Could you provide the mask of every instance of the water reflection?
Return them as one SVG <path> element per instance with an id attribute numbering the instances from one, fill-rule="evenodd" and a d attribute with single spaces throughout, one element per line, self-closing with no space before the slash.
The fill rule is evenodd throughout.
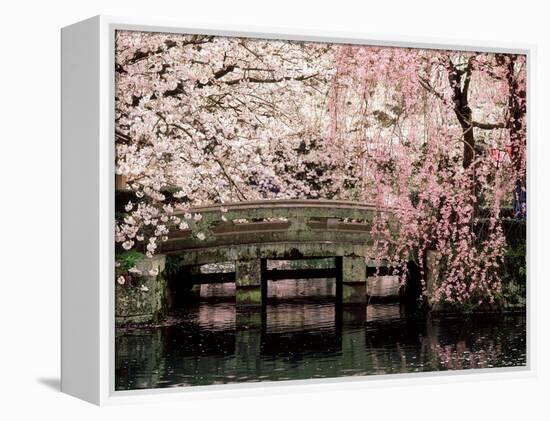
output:
<path id="1" fill-rule="evenodd" d="M 116 390 L 275 380 L 319 378 L 346 376 L 526 365 L 526 330 L 525 316 L 519 315 L 463 318 L 411 319 L 404 316 L 397 304 L 377 304 L 361 309 L 338 309 L 332 303 L 316 304 L 290 304 L 268 305 L 263 312 L 237 312 L 232 303 L 204 304 L 177 315 L 178 324 L 152 329 L 136 329 L 118 330 L 116 340 Z"/>
<path id="2" fill-rule="evenodd" d="M 300 279 L 288 280 L 268 281 L 267 296 L 270 301 L 275 302 L 281 302 L 314 297 L 318 300 L 328 300 L 334 298 L 336 289 L 335 280 L 331 278 L 325 278 L 323 279 Z M 400 284 L 399 278 L 395 276 L 381 276 L 377 277 L 369 277 L 367 292 L 370 297 L 398 297 Z M 205 284 L 200 286 L 200 295 L 202 300 L 209 301 L 220 301 L 224 300 L 229 302 L 234 301 L 235 295 L 235 282 L 228 282 L 219 284 Z M 282 266 L 282 270 L 288 266 Z M 268 261 L 268 266 L 272 261 Z"/>

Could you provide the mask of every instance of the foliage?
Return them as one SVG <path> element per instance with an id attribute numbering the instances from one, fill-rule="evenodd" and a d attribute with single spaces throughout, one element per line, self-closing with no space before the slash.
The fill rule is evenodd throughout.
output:
<path id="1" fill-rule="evenodd" d="M 164 272 L 165 276 L 168 278 L 175 276 L 180 272 L 182 266 L 181 263 L 181 259 L 177 256 L 172 255 L 168 255 L 167 257 L 166 255 L 166 260 Z"/>
<path id="2" fill-rule="evenodd" d="M 503 286 L 502 293 L 498 298 L 500 303 L 506 307 L 524 307 L 526 303 L 526 278 L 527 272 L 526 263 L 526 243 L 517 239 L 522 236 L 516 236 L 510 241 L 503 258 L 503 264 L 500 269 Z M 519 221 L 514 225 L 520 225 L 520 232 L 525 230 L 525 221 Z"/>
<path id="3" fill-rule="evenodd" d="M 144 254 L 135 250 L 129 250 L 116 253 L 115 266 L 115 277 L 120 285 L 134 285 L 136 280 L 142 275 L 136 269 L 137 264 L 145 257 Z"/>
<path id="4" fill-rule="evenodd" d="M 122 272 L 126 272 L 133 267 L 135 267 L 138 262 L 144 258 L 143 253 L 133 250 L 128 251 L 117 253 L 116 257 L 116 261 L 120 265 L 116 268 Z"/>
<path id="5" fill-rule="evenodd" d="M 526 303 L 526 290 L 525 286 L 512 281 L 508 282 L 504 282 L 502 290 L 497 296 L 497 300 L 503 307 L 508 308 L 512 308 L 517 307 L 521 308 L 525 307 Z"/>

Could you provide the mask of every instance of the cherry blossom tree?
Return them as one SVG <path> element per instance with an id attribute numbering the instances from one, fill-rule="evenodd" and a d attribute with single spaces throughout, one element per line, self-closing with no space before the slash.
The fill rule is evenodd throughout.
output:
<path id="1" fill-rule="evenodd" d="M 166 238 L 169 225 L 187 229 L 190 222 L 171 215 L 175 206 L 184 208 L 203 203 L 226 202 L 275 197 L 318 197 L 324 193 L 331 195 L 331 184 L 322 184 L 316 179 L 324 165 L 317 151 L 320 143 L 320 124 L 325 106 L 323 101 L 331 69 L 331 47 L 326 45 L 204 36 L 127 32 L 118 32 L 116 50 L 117 94 L 116 98 L 117 174 L 126 180 L 127 188 L 135 194 L 137 201 L 128 202 L 125 210 L 129 214 L 117 228 L 117 240 L 128 250 L 139 241 L 148 241 L 148 252 L 154 253 L 159 238 Z"/>
<path id="2" fill-rule="evenodd" d="M 424 274 L 426 252 L 436 250 L 440 277 L 432 299 L 460 303 L 493 302 L 501 287 L 498 270 L 506 244 L 501 223 L 501 207 L 511 201 L 516 187 L 525 188 L 526 100 L 526 60 L 520 55 L 363 46 L 143 32 L 120 31 L 116 37 L 116 171 L 128 197 L 117 219 L 116 242 L 125 250 L 140 247 L 151 257 L 173 229 L 187 230 L 200 224 L 200 216 L 187 210 L 198 204 L 224 203 L 257 199 L 290 198 L 319 198 L 356 200 L 374 203 L 385 211 L 372 223 L 376 241 L 368 258 L 389 260 L 406 272 L 407 261 L 416 261 Z M 490 150 L 508 151 L 510 164 L 495 166 Z M 173 215 L 176 209 L 186 210 L 184 217 Z M 205 234 L 195 231 L 197 238 Z"/>
<path id="3" fill-rule="evenodd" d="M 501 287 L 498 269 L 501 263 L 506 243 L 499 217 L 503 202 L 511 197 L 515 186 L 525 184 L 525 58 L 521 56 L 391 48 L 348 46 L 342 47 L 337 57 L 338 65 L 331 100 L 331 145 L 337 151 L 331 156 L 344 157 L 350 147 L 359 151 L 359 161 L 352 165 L 356 172 L 355 178 L 362 181 L 362 200 L 374 199 L 381 208 L 393 207 L 398 223 L 392 238 L 387 214 L 374 224 L 384 240 L 375 244 L 373 254 L 380 259 L 389 256 L 405 270 L 407 261 L 416 260 L 424 273 L 424 254 L 429 250 L 438 250 L 436 266 L 441 266 L 440 277 L 432 298 L 436 301 L 471 303 L 493 302 Z M 492 148 L 505 149 L 511 152 L 512 165 L 507 168 L 494 166 L 490 154 Z M 489 218 L 486 224 L 481 225 L 481 206 Z M 342 116 L 355 115 L 355 121 Z"/>

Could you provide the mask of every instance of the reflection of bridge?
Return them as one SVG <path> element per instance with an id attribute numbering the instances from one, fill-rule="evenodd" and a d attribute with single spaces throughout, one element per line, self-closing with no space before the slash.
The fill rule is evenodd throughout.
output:
<path id="1" fill-rule="evenodd" d="M 224 205 L 223 213 L 220 206 L 199 207 L 191 209 L 191 213 L 201 213 L 200 225 L 206 238 L 198 239 L 196 233 L 186 230 L 171 235 L 168 241 L 162 244 L 160 253 L 178 255 L 181 270 L 171 283 L 172 293 L 177 292 L 182 283 L 186 286 L 222 282 L 235 282 L 237 306 L 250 306 L 264 304 L 267 296 L 267 280 L 336 278 L 336 301 L 345 304 L 361 304 L 366 302 L 367 266 L 365 258 L 371 241 L 371 225 L 377 210 L 371 205 L 356 202 L 324 200 L 270 200 L 245 202 Z M 327 268 L 289 269 L 282 270 L 268 269 L 266 261 L 334 258 L 334 266 Z M 222 273 L 201 273 L 200 265 L 226 262 L 234 263 L 234 271 Z"/>
<path id="2" fill-rule="evenodd" d="M 116 341 L 116 389 L 133 388 L 151 388 L 170 385 L 201 384 L 235 382 L 240 375 L 252 380 L 310 379 L 318 376 L 333 377 L 356 374 L 378 374 L 384 372 L 398 372 L 412 362 L 424 361 L 429 358 L 430 346 L 423 346 L 425 327 L 413 322 L 405 328 L 399 321 L 400 309 L 398 305 L 390 309 L 385 305 L 378 309 L 376 305 L 369 307 L 371 316 L 378 311 L 369 327 L 366 323 L 369 318 L 365 307 L 356 306 L 337 309 L 331 305 L 279 306 L 266 306 L 260 311 L 239 311 L 229 305 L 206 305 L 191 312 L 191 320 L 161 329 L 132 329 L 118 331 Z M 199 314 L 206 309 L 206 315 Z M 459 329 L 452 332 L 463 332 Z"/>

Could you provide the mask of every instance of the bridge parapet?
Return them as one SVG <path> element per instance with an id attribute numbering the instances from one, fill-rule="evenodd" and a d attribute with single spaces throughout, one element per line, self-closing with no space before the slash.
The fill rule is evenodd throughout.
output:
<path id="1" fill-rule="evenodd" d="M 371 241 L 370 234 L 372 221 L 378 211 L 373 205 L 347 201 L 317 200 L 271 200 L 265 201 L 242 202 L 233 204 L 192 208 L 187 212 L 201 214 L 200 226 L 204 228 L 201 232 L 206 238 L 199 238 L 196 231 L 186 230 L 173 233 L 161 247 L 162 252 L 167 254 L 184 253 L 188 255 L 190 264 L 212 263 L 223 255 L 227 256 L 231 260 L 242 258 L 250 258 L 251 254 L 259 257 L 282 258 L 289 257 L 290 250 L 298 250 L 301 255 L 308 257 L 332 255 L 336 256 L 350 254 L 363 255 L 363 247 Z M 177 216 L 185 212 L 176 212 Z M 217 252 L 222 255 L 216 257 Z"/>

